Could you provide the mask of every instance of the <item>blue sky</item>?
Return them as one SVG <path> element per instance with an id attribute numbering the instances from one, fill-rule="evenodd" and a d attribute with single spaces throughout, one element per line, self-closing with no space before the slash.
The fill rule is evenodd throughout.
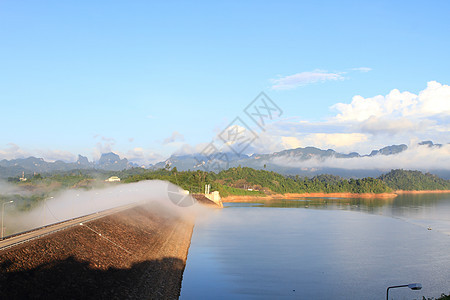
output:
<path id="1" fill-rule="evenodd" d="M 263 90 L 283 109 L 283 117 L 265 131 L 252 149 L 256 152 L 274 151 L 297 146 L 331 147 L 344 151 L 364 151 L 386 145 L 428 139 L 443 143 L 449 142 L 448 86 L 450 79 L 448 54 L 450 49 L 449 1 L 281 1 L 229 1 L 225 3 L 168 1 L 162 2 L 138 1 L 42 1 L 36 2 L 0 1 L 0 99 L 3 110 L 1 116 L 0 159 L 34 155 L 51 160 L 58 159 L 71 160 L 79 153 L 96 159 L 101 152 L 112 151 L 144 163 L 156 161 L 173 153 L 194 151 L 212 139 L 234 119 Z M 366 107 L 351 100 L 357 95 L 381 107 L 380 112 L 362 119 L 353 116 Z M 394 88 L 417 96 L 401 95 L 404 104 L 389 110 L 389 95 Z M 435 82 L 442 86 L 430 85 L 436 92 L 428 98 L 420 98 L 419 93 L 427 89 L 428 82 Z M 436 104 L 443 109 L 435 111 L 426 108 Z M 376 95 L 383 95 L 384 99 L 372 100 Z"/>

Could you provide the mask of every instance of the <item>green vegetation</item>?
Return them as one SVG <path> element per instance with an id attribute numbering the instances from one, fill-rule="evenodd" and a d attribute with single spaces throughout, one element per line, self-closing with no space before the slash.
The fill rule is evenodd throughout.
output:
<path id="1" fill-rule="evenodd" d="M 419 171 L 413 171 L 397 169 L 398 170 L 392 170 L 388 173 L 381 176 L 378 178 L 385 182 L 388 186 L 394 190 L 404 190 L 408 191 L 419 190 L 450 190 L 450 180 L 446 180 L 438 177 L 429 173 L 424 174 Z"/>
<path id="2" fill-rule="evenodd" d="M 434 297 L 432 298 L 425 298 L 424 295 L 422 299 L 425 300 L 450 300 L 450 295 L 443 294 L 442 293 L 440 297 L 435 299 Z"/>
<path id="3" fill-rule="evenodd" d="M 450 181 L 428 173 L 424 174 L 418 171 L 394 170 L 377 178 L 347 179 L 337 176 L 325 174 L 310 178 L 297 176 L 284 176 L 277 173 L 264 170 L 257 170 L 246 167 L 235 167 L 217 173 L 197 171 L 187 171 L 179 172 L 175 169 L 171 170 L 163 169 L 155 171 L 145 170 L 138 172 L 134 169 L 123 171 L 121 176 L 125 178 L 124 182 L 132 182 L 149 179 L 155 179 L 166 180 L 178 185 L 192 192 L 201 192 L 206 184 L 211 184 L 211 189 L 219 191 L 223 196 L 234 195 L 247 195 L 260 196 L 277 193 L 281 194 L 290 193 L 315 193 L 319 192 L 328 193 L 387 193 L 396 190 L 450 190 Z M 132 176 L 127 176 L 126 172 L 134 172 Z"/>
<path id="4" fill-rule="evenodd" d="M 354 179 L 347 180 L 337 176 L 329 175 L 321 175 L 311 178 L 295 176 L 296 177 L 286 177 L 274 172 L 262 170 L 257 170 L 245 167 L 238 167 L 222 171 L 216 175 L 216 181 L 225 185 L 240 188 L 247 186 L 253 189 L 264 191 L 266 194 L 277 193 L 283 194 L 286 193 L 312 193 L 317 192 L 332 193 L 339 192 L 362 193 L 380 193 L 391 192 L 391 189 L 381 180 L 372 178 Z"/>
<path id="5" fill-rule="evenodd" d="M 312 178 L 290 177 L 286 177 L 280 174 L 263 170 L 257 170 L 246 167 L 237 167 L 222 171 L 217 174 L 212 172 L 192 171 L 177 172 L 176 170 L 171 170 L 163 169 L 155 171 L 146 171 L 142 173 L 129 176 L 122 181 L 126 183 L 152 179 L 166 180 L 194 193 L 201 192 L 206 184 L 211 184 L 211 189 L 219 191 L 222 196 L 235 195 L 246 196 L 244 195 L 261 196 L 277 193 L 281 194 L 290 193 L 300 193 L 323 192 L 328 193 L 339 192 L 362 193 L 380 193 L 391 192 L 391 189 L 381 180 L 372 178 L 354 179 L 347 180 L 337 176 L 327 175 L 320 175 Z"/>
<path id="6" fill-rule="evenodd" d="M 70 172 L 53 174 L 37 174 L 28 177 L 27 181 L 21 182 L 16 178 L 10 178 L 9 181 L 14 182 L 26 191 L 28 196 L 15 195 L 15 202 L 20 204 L 21 209 L 29 209 L 32 205 L 62 189 L 73 188 L 89 189 L 95 187 L 104 187 L 115 183 L 104 183 L 105 179 L 113 175 L 121 178 L 121 183 L 130 183 L 145 180 L 161 180 L 168 181 L 194 193 L 202 193 L 206 184 L 211 184 L 211 191 L 218 190 L 223 197 L 232 195 L 241 196 L 262 196 L 274 194 L 297 193 L 386 193 L 395 190 L 450 190 L 450 182 L 428 173 L 424 174 L 418 171 L 394 170 L 377 178 L 347 179 L 338 176 L 323 174 L 311 178 L 296 176 L 284 176 L 274 172 L 239 166 L 222 171 L 217 174 L 212 172 L 194 171 L 177 171 L 176 167 L 171 170 L 167 168 L 156 170 L 148 170 L 140 168 L 133 168 L 117 172 L 105 171 L 79 170 Z"/>

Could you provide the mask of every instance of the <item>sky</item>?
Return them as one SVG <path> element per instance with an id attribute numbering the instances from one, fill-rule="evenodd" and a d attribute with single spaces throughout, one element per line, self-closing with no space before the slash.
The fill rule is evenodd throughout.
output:
<path id="1" fill-rule="evenodd" d="M 426 139 L 445 144 L 450 142 L 450 38 L 450 1 L 228 1 L 224 2 L 146 1 L 9 1 L 0 0 L 0 96 L 1 112 L 0 159 L 11 159 L 33 155 L 48 160 L 74 161 L 79 153 L 93 160 L 109 150 L 141 164 L 155 163 L 175 154 L 200 152 L 209 142 L 214 141 L 238 116 L 257 137 L 246 151 L 264 153 L 292 148 L 310 146 L 347 152 L 356 151 L 364 154 L 388 145 L 405 143 L 409 146 Z M 280 110 L 275 118 L 260 128 L 245 113 L 245 108 L 263 91 Z"/>

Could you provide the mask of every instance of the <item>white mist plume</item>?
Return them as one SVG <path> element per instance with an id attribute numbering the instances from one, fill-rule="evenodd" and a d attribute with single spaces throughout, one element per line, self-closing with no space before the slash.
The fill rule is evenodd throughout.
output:
<path id="1" fill-rule="evenodd" d="M 7 183 L 2 181 L 0 181 L 0 195 L 26 195 L 30 194 L 30 192 L 22 189 L 12 184 Z"/>
<path id="2" fill-rule="evenodd" d="M 180 207 L 174 204 L 169 197 L 168 190 L 170 183 L 158 180 L 149 180 L 135 183 L 125 184 L 121 184 L 111 187 L 86 191 L 80 190 L 67 190 L 56 196 L 48 198 L 39 205 L 30 211 L 26 212 L 21 212 L 17 211 L 9 213 L 5 218 L 5 223 L 14 233 L 23 231 L 63 221 L 130 204 L 135 204 L 157 203 L 165 207 L 164 212 L 167 213 L 167 211 L 181 217 L 190 217 L 193 215 L 198 215 L 202 210 L 199 205 L 194 205 L 190 207 Z M 190 198 L 191 203 L 195 202 Z"/>

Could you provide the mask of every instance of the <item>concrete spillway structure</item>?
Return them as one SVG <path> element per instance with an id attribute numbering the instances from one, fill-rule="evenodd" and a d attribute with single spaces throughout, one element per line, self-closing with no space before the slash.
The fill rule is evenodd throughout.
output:
<path id="1" fill-rule="evenodd" d="M 213 202 L 218 206 L 222 208 L 223 208 L 223 203 L 222 203 L 220 195 L 218 191 L 216 191 L 210 192 L 211 186 L 210 184 L 206 184 L 205 187 L 205 191 L 204 196 L 208 199 Z"/>
<path id="2" fill-rule="evenodd" d="M 199 203 L 205 206 L 215 208 L 223 208 L 223 204 L 220 197 L 219 192 L 214 192 L 210 194 L 192 194 L 192 195 L 196 200 Z"/>

